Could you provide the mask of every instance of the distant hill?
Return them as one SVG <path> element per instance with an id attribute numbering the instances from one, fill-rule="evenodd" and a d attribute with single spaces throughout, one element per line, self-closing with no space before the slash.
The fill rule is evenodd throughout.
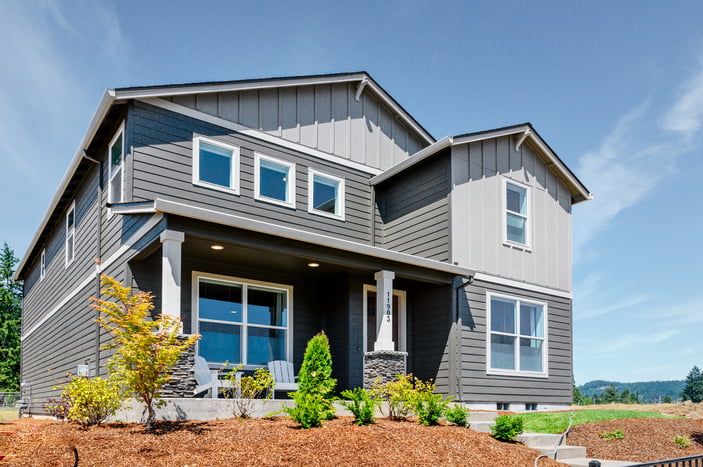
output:
<path id="1" fill-rule="evenodd" d="M 662 401 L 668 395 L 674 402 L 681 397 L 679 396 L 685 385 L 685 380 L 656 381 L 625 383 L 601 380 L 594 380 L 577 387 L 584 396 L 591 397 L 595 394 L 601 395 L 605 388 L 612 385 L 616 387 L 619 393 L 626 389 L 631 393 L 636 392 L 639 396 L 640 402 L 647 403 L 656 403 Z"/>

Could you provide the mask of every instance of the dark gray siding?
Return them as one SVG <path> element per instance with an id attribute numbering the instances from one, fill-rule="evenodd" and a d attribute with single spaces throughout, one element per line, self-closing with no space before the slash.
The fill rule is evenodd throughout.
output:
<path id="1" fill-rule="evenodd" d="M 299 153 L 178 114 L 137 102 L 129 115 L 133 120 L 134 169 L 133 192 L 133 201 L 147 201 L 158 197 L 278 224 L 286 225 L 367 244 L 371 243 L 371 192 L 367 174 L 314 157 Z M 192 184 L 192 140 L 195 135 L 205 135 L 231 145 L 240 147 L 241 156 L 240 169 L 241 190 L 240 196 Z M 254 151 L 296 163 L 296 209 L 290 209 L 254 199 Z M 308 167 L 345 179 L 345 220 L 330 219 L 307 212 L 308 194 Z"/>
<path id="2" fill-rule="evenodd" d="M 383 224 L 383 247 L 390 249 L 441 261 L 449 261 L 449 211 L 448 196 L 451 186 L 449 151 L 445 151 L 408 170 L 377 187 L 376 195 Z"/>
<path id="3" fill-rule="evenodd" d="M 480 281 L 476 282 L 466 288 L 465 296 L 460 298 L 461 321 L 461 356 L 463 395 L 465 401 L 476 402 L 520 402 L 554 404 L 570 404 L 572 400 L 572 325 L 571 300 L 554 296 Z M 525 299 L 531 299 L 547 303 L 548 311 L 548 378 L 487 375 L 486 321 L 486 292 L 494 292 Z"/>

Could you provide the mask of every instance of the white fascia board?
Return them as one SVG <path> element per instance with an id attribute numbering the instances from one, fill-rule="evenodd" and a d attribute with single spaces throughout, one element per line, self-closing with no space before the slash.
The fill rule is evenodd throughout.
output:
<path id="1" fill-rule="evenodd" d="M 19 274 L 25 267 L 30 255 L 46 225 L 84 156 L 82 155 L 89 145 L 108 111 L 115 100 L 115 92 L 111 89 L 107 89 L 104 94 L 77 149 L 75 154 L 56 191 L 43 218 L 17 268 L 13 280 L 19 280 Z"/>
<path id="2" fill-rule="evenodd" d="M 431 156 L 441 150 L 452 145 L 453 141 L 453 137 L 447 136 L 422 149 L 411 156 L 388 169 L 384 172 L 370 179 L 370 185 L 376 185 L 388 179 L 414 165 Z"/>
<path id="3" fill-rule="evenodd" d="M 476 272 L 474 276 L 474 280 L 478 280 L 511 287 L 528 291 L 541 293 L 569 299 L 573 299 L 573 294 L 568 291 L 542 286 L 488 274 L 480 272 Z"/>
<path id="4" fill-rule="evenodd" d="M 159 98 L 141 98 L 140 101 L 154 106 L 190 117 L 265 141 L 294 150 L 298 152 L 352 168 L 375 176 L 383 171 L 350 160 L 272 135 L 265 132 L 247 127 L 237 123 L 184 106 Z"/>
<path id="5" fill-rule="evenodd" d="M 449 273 L 462 276 L 473 276 L 475 272 L 470 269 L 438 261 L 350 241 L 271 223 L 176 202 L 157 198 L 153 204 L 153 212 L 170 214 L 257 232 L 351 252 Z M 129 214 L 144 213 L 142 205 L 133 212 L 126 207 L 120 211 L 120 214 Z"/>

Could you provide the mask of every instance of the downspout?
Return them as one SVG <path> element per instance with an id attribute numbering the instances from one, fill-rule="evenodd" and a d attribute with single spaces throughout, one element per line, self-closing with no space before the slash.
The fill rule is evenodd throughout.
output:
<path id="1" fill-rule="evenodd" d="M 460 297 L 463 290 L 466 286 L 470 285 L 474 282 L 474 278 L 471 275 L 466 281 L 455 287 L 455 301 L 454 312 L 455 334 L 455 349 L 454 353 L 455 365 L 455 376 L 459 401 L 464 402 L 463 387 L 461 381 L 462 369 L 461 348 L 461 331 L 462 323 L 460 311 Z"/>
<path id="2" fill-rule="evenodd" d="M 102 254 L 102 204 L 103 182 L 103 162 L 90 157 L 84 150 L 83 158 L 97 165 L 98 175 L 98 181 L 96 193 L 97 197 L 97 225 L 95 265 L 96 283 L 96 290 L 95 297 L 101 299 L 101 288 L 100 265 Z M 95 313 L 95 331 L 94 335 L 95 343 L 94 353 L 95 363 L 95 371 L 94 376 L 99 376 L 100 366 L 100 326 L 97 320 L 100 316 L 100 313 L 96 308 Z"/>

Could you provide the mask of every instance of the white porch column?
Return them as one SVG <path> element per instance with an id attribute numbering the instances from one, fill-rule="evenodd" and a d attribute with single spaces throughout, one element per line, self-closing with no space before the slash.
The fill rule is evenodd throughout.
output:
<path id="1" fill-rule="evenodd" d="M 178 231 L 166 230 L 161 233 L 160 238 L 162 245 L 162 279 L 161 302 L 161 312 L 165 315 L 170 315 L 181 320 L 181 247 L 184 240 L 184 233 Z"/>
<path id="2" fill-rule="evenodd" d="M 374 351 L 395 351 L 395 346 L 393 340 L 393 312 L 392 308 L 393 302 L 393 281 L 395 274 L 391 271 L 383 270 L 375 273 L 374 277 L 377 285 L 376 308 L 377 332 L 377 339 L 374 344 Z"/>

